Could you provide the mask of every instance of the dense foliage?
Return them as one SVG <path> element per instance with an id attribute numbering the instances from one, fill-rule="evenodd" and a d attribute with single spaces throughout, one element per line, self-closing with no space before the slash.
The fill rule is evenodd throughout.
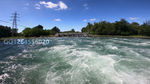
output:
<path id="1" fill-rule="evenodd" d="M 86 27 L 82 28 L 81 32 L 85 32 L 89 34 L 96 35 L 120 35 L 122 36 L 137 35 L 150 36 L 150 21 L 148 21 L 144 23 L 141 25 L 140 25 L 136 22 L 134 22 L 130 23 L 123 19 L 119 20 L 121 21 L 117 21 L 113 23 L 108 22 L 104 21 L 103 21 L 96 23 L 93 24 L 89 23 L 88 24 Z M 56 27 L 56 26 L 51 29 L 45 30 L 44 31 L 43 26 L 39 25 L 38 26 L 31 28 L 26 28 L 21 32 L 23 33 L 17 33 L 17 30 L 15 29 L 11 29 L 10 27 L 4 26 L 0 26 L 0 38 L 3 37 L 19 36 L 32 37 L 37 37 L 44 36 L 55 35 L 55 34 L 60 32 L 60 29 Z M 77 32 L 73 29 L 69 30 L 71 31 L 65 31 L 65 33 L 73 33 Z M 11 32 L 16 32 L 14 33 Z"/>
<path id="2" fill-rule="evenodd" d="M 120 35 L 124 36 L 135 35 L 139 35 L 150 36 L 150 26 L 149 22 L 150 23 L 149 21 L 141 25 L 140 25 L 137 23 L 136 22 L 130 23 L 123 19 L 119 20 L 121 21 L 117 21 L 113 23 L 108 22 L 104 21 L 97 23 L 93 23 L 95 24 L 88 23 L 88 25 L 86 27 L 82 28 L 82 32 L 86 32 L 90 34 L 97 35 Z"/>
<path id="3" fill-rule="evenodd" d="M 8 37 L 21 35 L 20 34 L 16 32 L 19 30 L 15 29 L 11 29 L 11 27 L 4 26 L 0 25 L 0 38 L 3 37 Z"/>
<path id="4" fill-rule="evenodd" d="M 42 36 L 55 35 L 55 34 L 60 32 L 60 29 L 55 26 L 55 27 L 50 30 L 45 30 L 44 31 L 43 26 L 39 25 L 33 28 L 25 28 L 22 33 L 23 33 L 23 36 L 28 37 L 37 37 Z"/>
<path id="5" fill-rule="evenodd" d="M 10 27 L 5 26 L 1 26 L 0 24 L 0 37 L 10 37 L 12 35 L 11 31 L 12 31 Z"/>

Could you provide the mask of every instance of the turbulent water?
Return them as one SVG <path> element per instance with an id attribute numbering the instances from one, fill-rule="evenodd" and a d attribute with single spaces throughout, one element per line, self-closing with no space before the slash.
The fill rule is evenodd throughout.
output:
<path id="1" fill-rule="evenodd" d="M 47 45 L 1 45 L 0 48 L 0 84 L 150 84 L 150 39 L 133 39 L 121 38 L 47 38 L 51 42 Z"/>

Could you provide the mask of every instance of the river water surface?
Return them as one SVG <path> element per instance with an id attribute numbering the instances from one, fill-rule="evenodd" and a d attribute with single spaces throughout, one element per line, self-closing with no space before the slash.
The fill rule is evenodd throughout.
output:
<path id="1" fill-rule="evenodd" d="M 0 84 L 150 84 L 150 39 L 143 39 L 111 38 L 47 38 L 51 42 L 47 45 L 1 45 L 0 48 Z"/>

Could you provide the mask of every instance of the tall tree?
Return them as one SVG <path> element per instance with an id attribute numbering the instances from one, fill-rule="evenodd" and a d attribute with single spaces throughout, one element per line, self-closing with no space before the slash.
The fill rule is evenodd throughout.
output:
<path id="1" fill-rule="evenodd" d="M 0 25 L 0 38 L 3 37 L 10 37 L 12 35 L 11 30 L 11 28 L 9 27 Z"/>
<path id="2" fill-rule="evenodd" d="M 51 29 L 53 33 L 54 31 L 54 35 L 55 34 L 60 32 L 60 29 L 59 28 L 55 26 L 56 27 L 54 27 Z"/>
<path id="3" fill-rule="evenodd" d="M 23 35 L 23 36 L 28 37 L 32 37 L 33 35 L 32 29 L 30 28 L 26 28 L 22 31 Z"/>

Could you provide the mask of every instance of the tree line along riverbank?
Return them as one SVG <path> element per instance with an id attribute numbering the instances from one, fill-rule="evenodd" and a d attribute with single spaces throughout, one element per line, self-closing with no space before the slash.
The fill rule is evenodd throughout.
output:
<path id="1" fill-rule="evenodd" d="M 150 36 L 150 21 L 147 21 L 142 24 L 135 22 L 130 23 L 124 19 L 120 19 L 122 20 L 114 22 L 113 23 L 105 21 L 98 22 L 92 23 L 94 24 L 88 23 L 87 26 L 82 28 L 81 31 L 82 33 L 86 33 L 89 34 L 90 37 L 126 37 L 143 38 L 149 38 Z M 56 26 L 51 29 L 44 29 L 42 25 L 39 25 L 32 28 L 26 28 L 21 32 L 19 33 L 18 34 L 17 29 L 11 29 L 11 27 L 3 26 L 1 24 L 0 29 L 0 38 L 16 38 L 33 37 L 53 37 L 58 33 L 62 33 L 60 29 L 57 27 Z M 76 32 L 73 28 L 72 30 L 63 32 L 64 33 L 78 33 L 80 32 Z M 17 31 L 15 32 L 12 35 L 12 31 Z"/>

